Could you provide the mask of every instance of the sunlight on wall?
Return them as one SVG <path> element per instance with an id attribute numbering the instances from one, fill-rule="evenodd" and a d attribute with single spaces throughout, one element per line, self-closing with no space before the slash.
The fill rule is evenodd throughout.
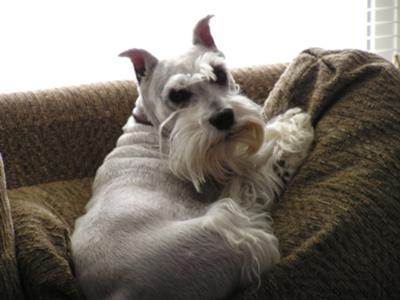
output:
<path id="1" fill-rule="evenodd" d="M 215 15 L 211 22 L 211 28 L 218 47 L 224 52 L 231 66 L 236 67 L 279 62 L 288 62 L 303 49 L 310 47 L 335 48 L 355 48 L 366 49 L 366 1 L 360 0 L 316 0 L 292 1 L 288 0 L 272 1 L 242 1 L 224 0 L 180 1 L 176 0 L 162 1 L 138 1 L 118 0 L 112 1 L 74 0 L 64 1 L 38 0 L 34 1 L 2 0 L 0 4 L 0 92 L 10 92 L 20 90 L 37 89 L 119 79 L 133 79 L 133 72 L 128 61 L 117 56 L 120 52 L 133 47 L 145 48 L 159 58 L 174 56 L 191 46 L 191 32 L 197 20 L 209 14 Z"/>

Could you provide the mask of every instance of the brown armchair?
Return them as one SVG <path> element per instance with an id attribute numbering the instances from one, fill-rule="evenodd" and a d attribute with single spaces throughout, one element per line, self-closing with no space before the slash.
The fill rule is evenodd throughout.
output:
<path id="1" fill-rule="evenodd" d="M 264 112 L 269 118 L 291 106 L 300 106 L 311 114 L 316 131 L 316 140 L 311 154 L 284 194 L 282 200 L 273 212 L 275 230 L 280 240 L 282 262 L 263 276 L 261 286 L 238 292 L 234 299 L 396 299 L 400 294 L 400 73 L 392 64 L 372 54 L 354 50 L 338 51 L 324 51 L 318 48 L 303 51 L 290 65 L 271 65 L 235 70 L 235 77 L 245 94 L 264 106 Z M 0 148 L 3 158 L 5 172 L 1 172 L 0 205 L 0 299 L 78 299 L 82 296 L 74 278 L 70 255 L 69 239 L 76 217 L 83 213 L 85 204 L 90 196 L 92 177 L 105 156 L 113 147 L 124 123 L 131 112 L 136 96 L 135 85 L 129 81 L 118 81 L 82 86 L 32 92 L 0 95 Z"/>

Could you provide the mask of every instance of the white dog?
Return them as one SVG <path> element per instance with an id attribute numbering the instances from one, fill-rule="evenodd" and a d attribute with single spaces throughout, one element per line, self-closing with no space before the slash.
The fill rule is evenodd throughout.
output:
<path id="1" fill-rule="evenodd" d="M 261 114 L 262 108 L 239 93 L 239 89 L 224 62 L 224 56 L 217 48 L 209 28 L 209 16 L 198 22 L 194 30 L 192 48 L 178 58 L 160 61 L 145 50 L 131 49 L 120 55 L 130 58 L 134 66 L 140 94 L 132 116 L 128 121 L 115 149 L 106 158 L 95 178 L 92 197 L 87 206 L 87 213 L 77 220 L 72 239 L 73 258 L 76 274 L 87 299 L 174 299 L 191 300 L 226 299 L 238 288 L 259 282 L 259 276 L 279 261 L 278 241 L 272 230 L 269 208 L 306 156 L 313 138 L 313 131 L 308 115 L 295 108 L 265 123 Z"/>

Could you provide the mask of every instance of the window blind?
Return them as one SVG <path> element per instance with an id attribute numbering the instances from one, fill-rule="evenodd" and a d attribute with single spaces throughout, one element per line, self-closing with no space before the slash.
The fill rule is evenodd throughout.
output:
<path id="1" fill-rule="evenodd" d="M 368 0 L 368 7 L 367 18 L 368 22 L 367 29 L 367 49 L 382 56 L 388 60 L 393 61 L 394 55 L 400 52 L 400 15 L 399 4 L 400 0 Z"/>

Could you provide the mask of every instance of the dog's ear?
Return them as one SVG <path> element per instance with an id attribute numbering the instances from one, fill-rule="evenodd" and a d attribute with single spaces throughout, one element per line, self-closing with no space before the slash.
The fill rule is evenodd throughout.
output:
<path id="1" fill-rule="evenodd" d="M 130 58 L 130 59 L 133 64 L 137 80 L 140 85 L 143 78 L 150 75 L 154 69 L 158 62 L 157 58 L 156 58 L 151 54 L 145 50 L 141 49 L 131 49 L 126 51 L 118 55 L 121 57 L 126 57 Z"/>
<path id="2" fill-rule="evenodd" d="M 193 32 L 193 44 L 196 45 L 200 45 L 210 49 L 216 50 L 217 48 L 213 38 L 210 31 L 209 22 L 213 15 L 209 15 L 199 21 L 196 25 Z"/>

